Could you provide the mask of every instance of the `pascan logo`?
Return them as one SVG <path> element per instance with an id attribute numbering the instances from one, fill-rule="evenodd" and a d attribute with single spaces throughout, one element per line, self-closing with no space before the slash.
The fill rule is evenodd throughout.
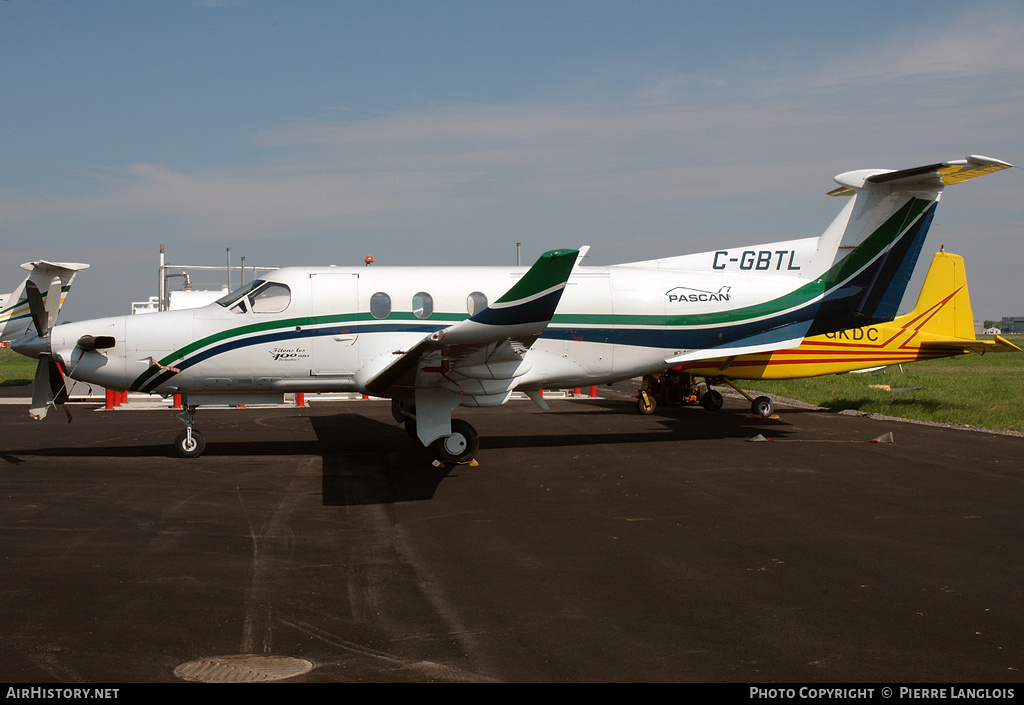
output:
<path id="1" fill-rule="evenodd" d="M 708 302 L 729 301 L 731 286 L 723 286 L 716 292 L 709 291 L 679 286 L 667 291 L 666 295 L 670 303 L 691 303 Z"/>

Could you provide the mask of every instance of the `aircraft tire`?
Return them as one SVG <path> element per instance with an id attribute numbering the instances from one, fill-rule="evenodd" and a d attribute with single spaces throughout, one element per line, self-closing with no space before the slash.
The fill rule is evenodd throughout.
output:
<path id="1" fill-rule="evenodd" d="M 439 438 L 431 444 L 431 450 L 439 461 L 455 464 L 470 462 L 479 448 L 479 438 L 474 428 L 465 421 L 453 419 L 451 423 L 452 432 L 450 436 Z"/>
<path id="2" fill-rule="evenodd" d="M 199 457 L 205 449 L 206 442 L 204 436 L 199 432 L 193 429 L 191 435 L 191 443 L 188 442 L 188 436 L 187 429 L 183 429 L 177 436 L 174 443 L 175 449 L 179 456 L 185 458 L 192 458 Z"/>
<path id="3" fill-rule="evenodd" d="M 751 412 L 753 415 L 765 418 L 770 417 L 774 412 L 774 406 L 772 400 L 766 396 L 759 396 L 752 401 L 751 408 Z"/>
<path id="4" fill-rule="evenodd" d="M 721 393 L 714 389 L 710 389 L 701 397 L 701 403 L 704 409 L 710 411 L 718 411 L 722 409 L 724 403 L 724 399 Z"/>
<path id="5" fill-rule="evenodd" d="M 637 402 L 637 408 L 639 413 L 643 415 L 650 415 L 654 413 L 657 403 L 654 397 L 648 396 L 641 394 Z"/>

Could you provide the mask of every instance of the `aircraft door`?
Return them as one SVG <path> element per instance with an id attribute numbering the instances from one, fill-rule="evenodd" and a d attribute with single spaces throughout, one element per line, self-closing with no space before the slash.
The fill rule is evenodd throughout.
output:
<path id="1" fill-rule="evenodd" d="M 310 273 L 311 301 L 311 347 L 312 353 L 310 375 L 316 378 L 338 378 L 339 383 L 353 378 L 358 362 L 358 292 L 359 274 L 344 272 Z"/>

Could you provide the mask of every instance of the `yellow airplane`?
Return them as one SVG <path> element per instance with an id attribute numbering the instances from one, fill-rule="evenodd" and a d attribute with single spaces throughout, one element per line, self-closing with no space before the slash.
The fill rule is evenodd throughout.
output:
<path id="1" fill-rule="evenodd" d="M 769 397 L 752 398 L 734 384 L 733 380 L 782 380 L 844 373 L 972 353 L 1022 351 L 1019 347 L 997 334 L 992 341 L 976 339 L 963 258 L 941 250 L 935 254 L 914 310 L 890 322 L 809 337 L 797 348 L 699 361 L 673 368 L 658 376 L 645 376 L 638 397 L 638 411 L 651 414 L 658 402 L 694 403 L 699 400 L 707 410 L 716 410 L 722 407 L 722 394 L 710 388 L 713 383 L 728 384 L 751 402 L 751 412 L 758 416 L 769 417 L 775 409 Z M 694 382 L 695 377 L 704 377 L 708 390 L 700 395 Z"/>

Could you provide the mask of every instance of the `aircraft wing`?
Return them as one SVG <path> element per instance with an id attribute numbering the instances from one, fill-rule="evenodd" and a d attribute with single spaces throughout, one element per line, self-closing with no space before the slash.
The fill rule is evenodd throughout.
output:
<path id="1" fill-rule="evenodd" d="M 419 387 L 444 386 L 462 395 L 464 404 L 485 406 L 502 403 L 514 387 L 515 379 L 528 370 L 524 355 L 549 324 L 580 253 L 576 250 L 554 250 L 544 254 L 507 293 L 474 316 L 428 335 L 408 350 L 404 351 L 365 383 L 366 390 L 375 396 L 392 397 Z"/>

